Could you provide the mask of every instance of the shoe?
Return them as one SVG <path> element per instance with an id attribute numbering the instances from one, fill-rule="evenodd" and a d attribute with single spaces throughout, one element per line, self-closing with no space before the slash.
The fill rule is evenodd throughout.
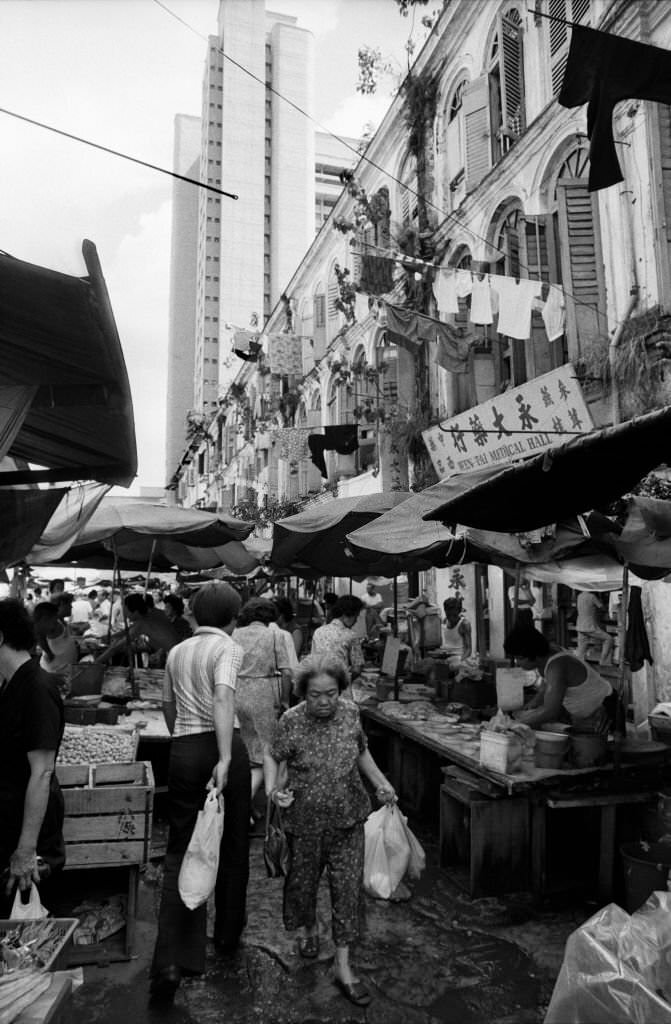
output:
<path id="1" fill-rule="evenodd" d="M 308 959 L 313 959 L 317 957 L 319 953 L 319 939 L 317 934 L 304 937 L 299 940 L 299 952 L 302 957 Z"/>
<path id="2" fill-rule="evenodd" d="M 177 965 L 168 965 L 157 972 L 152 978 L 150 985 L 150 998 L 152 1002 L 168 1003 L 173 1001 L 176 992 L 180 984 L 182 971 Z"/>
<path id="3" fill-rule="evenodd" d="M 336 976 L 334 979 L 334 984 L 349 1001 L 355 1005 L 360 1006 L 368 1006 L 373 998 L 363 983 L 359 981 L 349 984 L 343 981 Z"/>

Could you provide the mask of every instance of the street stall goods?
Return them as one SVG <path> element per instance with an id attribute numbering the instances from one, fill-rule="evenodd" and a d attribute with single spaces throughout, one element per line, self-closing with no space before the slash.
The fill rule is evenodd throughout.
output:
<path id="1" fill-rule="evenodd" d="M 134 762 L 138 745 L 138 735 L 135 728 L 126 729 L 120 726 L 110 726 L 94 725 L 86 726 L 66 725 L 58 754 L 57 766 L 72 765 Z"/>

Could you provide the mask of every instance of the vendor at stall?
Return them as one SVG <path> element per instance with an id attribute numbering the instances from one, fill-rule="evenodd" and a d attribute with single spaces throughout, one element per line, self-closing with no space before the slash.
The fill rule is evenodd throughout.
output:
<path id="1" fill-rule="evenodd" d="M 16 885 L 25 890 L 63 865 L 65 853 L 62 831 L 64 812 L 63 799 L 54 771 L 56 755 L 64 729 L 63 706 L 53 677 L 44 672 L 30 655 L 35 641 L 31 620 L 19 601 L 10 599 L 0 601 L 0 830 L 0 916 L 7 919 L 9 907 L 2 904 L 12 895 Z"/>
<path id="2" fill-rule="evenodd" d="M 463 661 L 472 654 L 472 637 L 471 626 L 463 613 L 461 597 L 450 597 L 443 602 L 443 608 L 445 615 L 443 622 L 443 638 L 442 651 L 446 654 L 448 663 Z"/>
<path id="3" fill-rule="evenodd" d="M 504 648 L 507 656 L 515 659 L 520 667 L 528 671 L 536 669 L 543 681 L 538 693 L 515 718 L 536 729 L 546 723 L 560 721 L 569 722 L 581 731 L 601 733 L 607 730 L 609 718 L 604 702 L 613 692 L 609 681 L 602 677 L 584 661 L 555 644 L 551 644 L 539 631 L 521 622 L 506 637 Z"/>
<path id="4" fill-rule="evenodd" d="M 58 606 L 51 602 L 39 602 L 34 611 L 33 622 L 36 640 L 41 652 L 40 667 L 51 675 L 58 676 L 65 683 L 69 678 L 72 667 L 79 661 L 79 651 L 77 642 L 70 634 L 67 624 L 63 622 L 58 613 Z"/>
<path id="5" fill-rule="evenodd" d="M 179 634 L 164 612 L 153 608 L 148 608 L 144 597 L 139 594 L 130 594 L 124 600 L 127 616 L 130 624 L 127 633 L 118 634 L 112 638 L 112 644 L 95 659 L 95 663 L 104 663 L 125 649 L 128 641 L 127 636 L 132 641 L 138 641 L 143 637 L 147 639 L 154 652 L 165 655 L 181 640 Z"/>

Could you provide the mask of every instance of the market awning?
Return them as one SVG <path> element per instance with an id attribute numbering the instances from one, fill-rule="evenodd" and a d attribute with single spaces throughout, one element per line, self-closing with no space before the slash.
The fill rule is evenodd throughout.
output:
<path id="1" fill-rule="evenodd" d="M 505 532 L 523 532 L 566 519 L 594 508 L 601 508 L 624 494 L 652 469 L 671 460 L 671 405 L 617 426 L 606 428 L 578 437 L 518 464 L 489 468 L 451 477 L 430 488 L 431 493 L 440 498 L 436 508 L 424 515 L 424 519 Z"/>
<path id="2" fill-rule="evenodd" d="M 0 566 L 4 567 L 22 559 L 38 540 L 62 499 L 68 493 L 67 489 L 61 488 L 40 489 L 34 488 L 0 488 L 0 522 L 2 526 L 0 533 Z"/>
<path id="3" fill-rule="evenodd" d="M 119 568 L 152 568 L 156 571 L 169 570 L 175 567 L 187 570 L 210 569 L 224 564 L 235 566 L 236 571 L 251 571 L 259 562 L 242 544 L 255 525 L 221 513 L 208 513 L 200 510 L 135 501 L 131 498 L 108 498 L 103 499 L 94 514 L 78 533 L 71 546 L 54 558 L 46 559 L 44 543 L 27 557 L 28 564 L 76 564 L 92 568 L 112 568 L 117 558 Z"/>
<path id="4" fill-rule="evenodd" d="M 42 481 L 89 480 L 128 486 L 138 472 L 131 392 L 120 342 L 95 246 L 86 239 L 81 249 L 89 276 L 81 278 L 63 274 L 0 253 L 0 456 L 9 455 L 39 468 L 0 472 L 0 485 Z"/>
<path id="5" fill-rule="evenodd" d="M 520 537 L 513 534 L 459 527 L 454 531 L 441 524 L 423 519 L 443 499 L 437 485 L 412 496 L 375 520 L 347 535 L 347 541 L 358 560 L 372 561 L 376 559 L 394 559 L 398 571 L 412 570 L 416 561 L 425 561 L 429 566 L 442 567 L 464 562 L 481 562 L 513 567 L 517 564 L 551 561 L 565 557 L 570 553 L 574 557 L 595 552 L 595 543 L 585 536 L 576 519 L 559 525 L 537 537 L 526 534 Z"/>
<path id="6" fill-rule="evenodd" d="M 408 492 L 390 491 L 344 498 L 337 498 L 310 506 L 300 513 L 275 522 L 273 528 L 273 544 L 269 560 L 274 567 L 290 569 L 298 575 L 309 577 L 315 572 L 339 577 L 393 574 L 393 567 L 388 573 L 378 558 L 373 565 L 354 557 L 345 537 L 348 533 L 373 520 L 408 498 Z"/>

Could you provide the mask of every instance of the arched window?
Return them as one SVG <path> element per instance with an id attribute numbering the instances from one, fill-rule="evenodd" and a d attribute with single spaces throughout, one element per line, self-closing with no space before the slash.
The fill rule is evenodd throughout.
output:
<path id="1" fill-rule="evenodd" d="M 461 77 L 448 96 L 445 114 L 444 149 L 445 169 L 445 193 L 449 198 L 449 205 L 452 210 L 458 206 L 465 194 L 464 157 L 464 132 L 463 103 L 464 93 L 469 81 L 466 77 Z"/>
<path id="2" fill-rule="evenodd" d="M 466 191 L 473 189 L 523 132 L 526 126 L 524 90 L 523 43 L 522 21 L 518 8 L 512 6 L 503 9 L 498 16 L 493 30 L 484 73 L 464 88 L 463 107 L 465 146 Z"/>
<path id="3" fill-rule="evenodd" d="M 319 282 L 316 286 L 313 295 L 313 305 L 312 330 L 314 345 L 314 353 L 315 361 L 319 361 L 323 356 L 326 346 L 326 295 L 324 289 L 323 283 Z"/>
<path id="4" fill-rule="evenodd" d="M 402 228 L 416 227 L 418 219 L 418 188 L 417 165 L 416 157 L 410 153 L 402 166 L 399 178 L 402 184 L 399 188 L 399 197 L 398 220 Z"/>

